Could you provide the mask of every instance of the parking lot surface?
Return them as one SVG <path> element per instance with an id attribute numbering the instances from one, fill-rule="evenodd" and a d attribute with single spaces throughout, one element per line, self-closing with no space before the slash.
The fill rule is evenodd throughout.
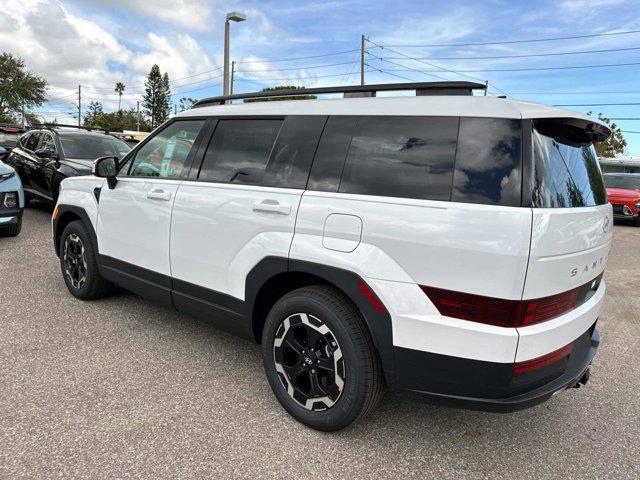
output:
<path id="1" fill-rule="evenodd" d="M 0 238 L 0 478 L 403 478 L 640 478 L 640 227 L 615 225 L 613 249 L 606 269 L 607 295 L 598 325 L 603 340 L 587 387 L 571 389 L 532 409 L 510 414 L 476 412 L 434 406 L 388 391 L 375 414 L 343 432 L 328 434 L 312 431 L 293 420 L 277 403 L 263 373 L 259 347 L 124 292 L 99 301 L 83 303 L 68 294 L 52 246 L 49 212 L 43 207 L 26 210 L 22 234 L 16 238 Z"/>

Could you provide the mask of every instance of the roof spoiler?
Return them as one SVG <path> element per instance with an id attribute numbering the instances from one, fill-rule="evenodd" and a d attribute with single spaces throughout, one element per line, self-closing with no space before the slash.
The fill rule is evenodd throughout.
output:
<path id="1" fill-rule="evenodd" d="M 545 118 L 533 120 L 535 128 L 541 133 L 574 146 L 581 146 L 604 141 L 611 135 L 611 130 L 604 124 L 599 121 L 592 121 L 586 118 L 562 117 L 564 118 Z"/>
<path id="2" fill-rule="evenodd" d="M 284 90 L 277 90 L 228 95 L 206 98 L 195 103 L 194 107 L 221 105 L 233 100 L 239 100 L 275 97 L 291 97 L 320 94 L 337 93 L 342 93 L 344 98 L 363 97 L 371 97 L 376 96 L 377 92 L 387 91 L 414 90 L 417 96 L 428 95 L 472 95 L 474 90 L 486 90 L 487 86 L 482 83 L 478 83 L 462 81 L 445 81 L 441 82 L 421 82 L 386 84 L 340 86 L 313 88 L 303 88 Z"/>

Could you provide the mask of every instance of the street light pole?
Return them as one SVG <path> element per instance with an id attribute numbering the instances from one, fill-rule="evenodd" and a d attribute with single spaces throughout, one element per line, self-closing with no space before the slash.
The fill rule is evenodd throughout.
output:
<path id="1" fill-rule="evenodd" d="M 246 15 L 238 12 L 231 12 L 227 14 L 225 22 L 224 56 L 224 64 L 223 91 L 223 95 L 229 95 L 230 86 L 229 77 L 229 48 L 230 26 L 230 21 L 240 22 L 246 20 Z"/>

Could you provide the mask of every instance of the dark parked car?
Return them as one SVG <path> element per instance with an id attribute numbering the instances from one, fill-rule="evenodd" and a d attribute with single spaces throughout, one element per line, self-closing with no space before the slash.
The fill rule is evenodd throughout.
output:
<path id="1" fill-rule="evenodd" d="M 23 183 L 26 200 L 37 199 L 47 201 L 56 204 L 60 182 L 67 177 L 91 174 L 93 161 L 100 157 L 107 156 L 124 157 L 131 149 L 126 143 L 107 133 L 79 128 L 67 127 L 53 127 L 29 131 L 19 139 L 18 143 L 5 161 L 15 168 Z"/>
<path id="2" fill-rule="evenodd" d="M 0 161 L 5 161 L 11 151 L 16 145 L 21 135 L 29 129 L 27 129 L 18 125 L 8 125 L 4 124 L 0 126 Z"/>

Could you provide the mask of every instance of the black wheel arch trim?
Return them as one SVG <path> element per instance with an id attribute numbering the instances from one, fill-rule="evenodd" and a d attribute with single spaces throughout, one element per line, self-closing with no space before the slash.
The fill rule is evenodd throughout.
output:
<path id="1" fill-rule="evenodd" d="M 58 206 L 58 212 L 56 217 L 52 222 L 53 239 L 56 255 L 59 256 L 59 249 L 60 245 L 59 243 L 62 232 L 62 227 L 60 227 L 60 221 L 65 217 L 67 213 L 73 213 L 83 222 L 89 234 L 94 245 L 98 248 L 98 242 L 96 233 L 92 223 L 86 211 L 81 207 L 63 204 Z"/>

